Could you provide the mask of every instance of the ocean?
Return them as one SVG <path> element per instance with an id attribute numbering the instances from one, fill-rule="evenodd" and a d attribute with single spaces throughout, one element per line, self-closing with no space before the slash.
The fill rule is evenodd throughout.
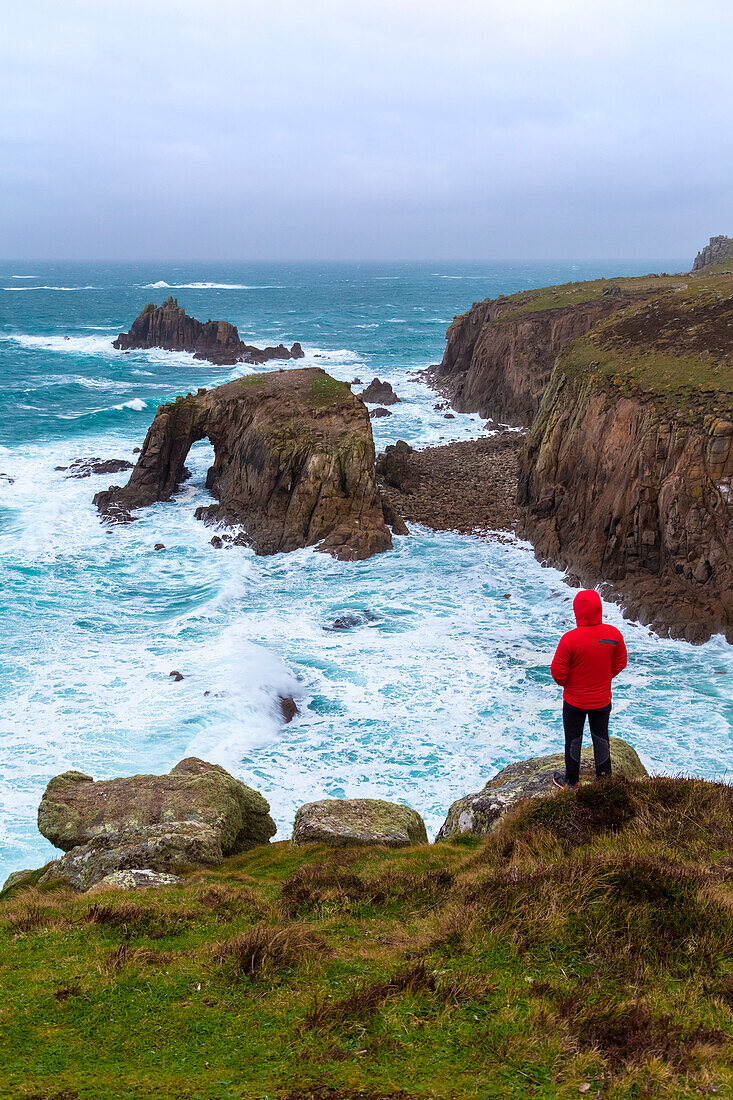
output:
<path id="1" fill-rule="evenodd" d="M 42 864 L 56 852 L 36 831 L 36 808 L 48 778 L 72 767 L 99 778 L 167 770 L 187 754 L 215 761 L 266 795 L 283 840 L 301 803 L 323 797 L 381 796 L 416 807 L 434 836 L 454 798 L 478 789 L 506 763 L 562 747 L 559 695 L 547 667 L 560 634 L 573 625 L 569 590 L 558 571 L 540 566 L 526 543 L 484 540 L 414 527 L 390 552 L 360 563 L 340 563 L 310 549 L 261 559 L 243 547 L 211 548 L 211 532 L 192 515 L 208 498 L 204 476 L 213 452 L 206 442 L 193 447 L 188 463 L 194 475 L 171 502 L 152 506 L 133 524 L 109 530 L 100 523 L 91 497 L 127 474 L 73 480 L 57 469 L 82 456 L 133 459 L 160 402 L 262 367 L 215 367 L 178 352 L 115 352 L 111 343 L 147 303 L 173 295 L 194 317 L 230 320 L 252 344 L 301 341 L 307 357 L 294 366 L 321 365 L 340 380 L 387 378 L 402 399 L 390 417 L 372 421 L 378 451 L 401 437 L 417 447 L 476 436 L 484 430 L 481 417 L 459 414 L 447 421 L 414 371 L 440 360 L 450 319 L 485 297 L 558 282 L 686 267 L 650 260 L 639 262 L 487 264 L 65 264 L 0 262 L 0 880 L 12 870 Z M 607 604 L 607 618 L 625 631 L 631 661 L 614 692 L 612 732 L 633 742 L 649 769 L 730 780 L 733 743 L 733 649 L 719 637 L 700 647 L 659 638 Z M 301 713 L 289 726 L 279 716 L 277 694 L 294 695 Z M 364 612 L 362 624 L 346 632 L 328 629 L 346 611 Z"/>

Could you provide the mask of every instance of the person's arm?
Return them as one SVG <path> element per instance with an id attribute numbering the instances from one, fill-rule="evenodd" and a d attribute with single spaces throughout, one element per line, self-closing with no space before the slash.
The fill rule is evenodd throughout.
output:
<path id="1" fill-rule="evenodd" d="M 558 645 L 550 667 L 551 674 L 553 679 L 558 685 L 563 686 L 566 684 L 570 666 L 570 649 L 565 636 L 563 636 Z"/>
<path id="2" fill-rule="evenodd" d="M 627 666 L 628 660 L 627 649 L 622 635 L 619 631 L 618 637 L 619 641 L 618 645 L 614 647 L 612 662 L 612 678 L 616 676 Z"/>

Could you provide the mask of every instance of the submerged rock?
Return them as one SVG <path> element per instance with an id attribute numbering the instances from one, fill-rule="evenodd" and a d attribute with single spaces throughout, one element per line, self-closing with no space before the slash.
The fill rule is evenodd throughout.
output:
<path id="1" fill-rule="evenodd" d="M 292 696 L 278 696 L 278 702 L 283 719 L 286 724 L 290 723 L 300 712 L 298 707 Z"/>
<path id="2" fill-rule="evenodd" d="M 390 383 L 375 377 L 360 395 L 364 402 L 382 405 L 389 405 L 397 403 L 401 400 L 395 393 Z"/>
<path id="3" fill-rule="evenodd" d="M 373 621 L 377 618 L 373 613 L 366 610 L 360 611 L 349 611 L 340 615 L 328 626 L 323 629 L 330 631 L 346 631 Z"/>
<path id="4" fill-rule="evenodd" d="M 194 442 L 207 436 L 214 445 L 215 460 L 207 475 L 207 486 L 220 504 L 197 510 L 197 516 L 207 521 L 243 525 L 247 540 L 257 554 L 271 554 L 313 545 L 343 560 L 360 560 L 391 548 L 391 535 L 386 525 L 375 474 L 375 454 L 370 422 L 364 406 L 345 383 L 336 381 L 318 367 L 245 376 L 206 392 L 179 398 L 159 408 L 127 485 L 96 494 L 94 500 L 102 515 L 112 519 L 130 516 L 131 510 L 171 497 L 180 481 L 186 455 Z"/>
<path id="5" fill-rule="evenodd" d="M 283 345 L 261 349 L 246 344 L 240 340 L 237 328 L 229 322 L 209 320 L 203 323 L 186 314 L 175 298 L 171 296 L 159 306 L 150 301 L 133 323 L 128 333 L 121 333 L 112 345 L 119 350 L 158 348 L 176 351 L 192 352 L 197 359 L 204 359 L 221 365 L 239 362 L 262 363 L 272 359 L 302 358 L 305 354 L 297 341 L 290 350 Z"/>
<path id="6" fill-rule="evenodd" d="M 95 782 L 91 777 L 72 770 L 50 780 L 38 809 L 39 832 L 67 854 L 45 868 L 44 881 L 59 877 L 78 889 L 85 889 L 117 870 L 142 869 L 169 872 L 181 865 L 217 865 L 225 857 L 267 842 L 276 831 L 266 800 L 258 793 L 230 775 L 223 768 L 192 757 L 183 760 L 166 775 L 141 775 Z"/>
<path id="7" fill-rule="evenodd" d="M 58 471 L 68 470 L 67 477 L 72 478 L 85 478 L 94 475 L 111 474 L 134 468 L 132 463 L 123 459 L 112 459 L 104 460 L 96 458 L 79 458 L 74 460 L 69 467 L 56 467 Z"/>
<path id="8" fill-rule="evenodd" d="M 558 753 L 510 764 L 489 780 L 481 792 L 467 795 L 452 804 L 445 821 L 435 839 L 442 840 L 464 835 L 486 836 L 495 831 L 504 815 L 523 799 L 549 794 L 557 790 L 553 783 L 553 771 L 564 770 L 564 753 Z M 614 773 L 631 779 L 644 777 L 648 774 L 634 748 L 622 739 L 610 737 L 612 766 Z M 581 755 L 581 781 L 595 778 L 592 745 L 584 745 Z"/>
<path id="9" fill-rule="evenodd" d="M 421 816 L 414 810 L 404 805 L 373 799 L 327 800 L 305 804 L 297 812 L 294 823 L 292 843 L 297 846 L 309 843 L 318 843 L 336 847 L 351 845 L 360 846 L 378 845 L 396 848 L 427 843 L 427 833 Z"/>

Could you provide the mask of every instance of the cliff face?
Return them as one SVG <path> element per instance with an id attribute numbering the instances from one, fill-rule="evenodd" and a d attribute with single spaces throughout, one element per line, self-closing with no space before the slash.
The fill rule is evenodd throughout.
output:
<path id="1" fill-rule="evenodd" d="M 159 306 L 149 303 L 134 321 L 129 332 L 120 334 L 112 346 L 120 350 L 159 348 L 168 350 L 192 352 L 196 358 L 224 365 L 238 362 L 261 363 L 274 359 L 303 358 L 303 352 L 298 342 L 289 350 L 283 345 L 261 349 L 246 344 L 240 340 L 236 326 L 224 321 L 209 321 L 203 323 L 188 315 L 172 296 Z"/>
<path id="2" fill-rule="evenodd" d="M 100 511 L 111 518 L 129 518 L 129 510 L 170 498 L 184 475 L 184 461 L 193 442 L 208 436 L 214 447 L 215 461 L 208 474 L 207 486 L 219 501 L 200 518 L 242 524 L 256 553 L 269 554 L 315 544 L 343 560 L 362 559 L 392 547 L 375 476 L 375 453 L 368 411 L 347 385 L 331 378 L 319 367 L 252 375 L 159 407 L 127 485 L 99 493 L 94 499 Z"/>
<path id="3" fill-rule="evenodd" d="M 520 530 L 533 542 L 538 558 L 573 567 L 586 584 L 606 579 L 623 594 L 627 613 L 652 623 L 663 632 L 698 643 L 721 631 L 733 642 L 733 372 L 726 358 L 733 307 L 718 291 L 718 297 L 688 301 L 677 295 L 651 302 L 600 327 L 594 335 L 571 346 L 559 359 L 520 458 L 519 503 L 527 508 Z"/>
<path id="4" fill-rule="evenodd" d="M 692 270 L 696 272 L 721 264 L 733 265 L 733 238 L 722 235 L 710 238 L 710 243 L 698 253 L 694 261 Z"/>
<path id="5" fill-rule="evenodd" d="M 631 299 L 619 293 L 600 292 L 600 296 L 588 301 L 527 310 L 518 305 L 517 298 L 501 298 L 478 303 L 465 314 L 456 318 L 447 332 L 447 345 L 443 360 L 433 376 L 435 383 L 449 396 L 451 403 L 458 411 L 478 413 L 504 423 L 526 426 L 530 424 L 538 409 L 556 357 L 573 339 L 588 332 L 603 318 L 628 304 Z"/>

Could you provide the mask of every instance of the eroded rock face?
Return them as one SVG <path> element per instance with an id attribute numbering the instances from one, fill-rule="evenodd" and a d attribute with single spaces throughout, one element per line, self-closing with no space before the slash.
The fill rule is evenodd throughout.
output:
<path id="1" fill-rule="evenodd" d="M 275 359 L 303 358 L 304 352 L 297 341 L 290 350 L 283 345 L 261 349 L 246 344 L 240 340 L 236 326 L 224 321 L 208 321 L 203 323 L 187 315 L 176 299 L 171 296 L 159 306 L 149 302 L 133 323 L 129 332 L 120 334 L 112 346 L 119 350 L 162 348 L 168 350 L 192 352 L 196 358 L 223 365 L 239 362 L 262 363 Z"/>
<path id="2" fill-rule="evenodd" d="M 658 631 L 698 644 L 721 632 L 733 643 L 733 420 L 710 416 L 697 423 L 682 415 L 666 413 L 644 396 L 610 394 L 607 387 L 588 377 L 570 378 L 558 370 L 554 375 L 520 460 L 519 503 L 526 508 L 519 532 L 532 541 L 538 558 L 563 567 L 569 565 L 584 584 L 607 580 L 620 593 L 626 614 L 653 624 Z"/>
<path id="3" fill-rule="evenodd" d="M 298 811 L 295 818 L 292 841 L 294 845 L 317 843 L 338 847 L 350 845 L 359 846 L 379 845 L 396 848 L 427 843 L 427 834 L 423 820 L 417 812 L 403 805 L 374 799 L 350 799 L 346 800 L 322 800 L 304 805 Z"/>
<path id="4" fill-rule="evenodd" d="M 464 835 L 487 836 L 496 830 L 505 814 L 523 799 L 549 794 L 557 790 L 552 781 L 553 771 L 564 770 L 564 755 L 559 753 L 515 763 L 508 766 L 487 782 L 482 791 L 467 795 L 451 805 L 447 817 L 436 838 L 442 840 Z M 646 776 L 647 771 L 632 746 L 618 738 L 610 737 L 612 766 L 614 773 L 631 779 Z M 595 779 L 592 745 L 584 745 L 581 754 L 581 782 Z"/>
<path id="5" fill-rule="evenodd" d="M 51 843 L 67 852 L 84 845 L 102 844 L 106 849 L 127 844 L 130 837 L 139 837 L 142 844 L 154 843 L 166 833 L 190 836 L 192 844 L 198 841 L 214 861 L 268 841 L 277 829 L 269 814 L 269 805 L 260 794 L 233 777 L 219 766 L 191 757 L 181 761 L 166 775 L 143 775 L 94 782 L 92 778 L 77 771 L 64 772 L 50 781 L 39 805 L 38 828 Z M 148 862 L 127 863 L 131 867 L 148 867 Z M 181 845 L 189 844 L 188 840 L 181 838 Z"/>
<path id="6" fill-rule="evenodd" d="M 333 379 L 318 367 L 247 376 L 159 407 L 127 486 L 96 494 L 94 499 L 100 511 L 109 518 L 130 518 L 130 510 L 170 498 L 180 482 L 187 453 L 194 442 L 207 436 L 214 445 L 215 462 L 208 472 L 207 486 L 220 503 L 197 513 L 204 521 L 242 524 L 252 548 L 263 555 L 314 545 L 344 560 L 362 559 L 391 548 L 391 536 L 385 520 L 375 475 L 375 452 L 367 409 L 346 384 Z"/>
<path id="7" fill-rule="evenodd" d="M 558 353 L 575 338 L 588 332 L 603 318 L 623 307 L 631 300 L 619 292 L 577 305 L 540 310 L 513 319 L 510 312 L 516 305 L 513 299 L 500 298 L 475 304 L 468 312 L 455 318 L 446 334 L 447 344 L 442 363 L 430 373 L 434 384 L 450 397 L 451 403 L 458 412 L 476 412 L 499 422 L 528 427 L 537 411 Z"/>
<path id="8" fill-rule="evenodd" d="M 733 239 L 724 235 L 720 235 L 710 238 L 709 244 L 698 253 L 694 261 L 692 271 L 700 271 L 712 266 L 722 264 L 729 264 L 733 268 Z"/>

